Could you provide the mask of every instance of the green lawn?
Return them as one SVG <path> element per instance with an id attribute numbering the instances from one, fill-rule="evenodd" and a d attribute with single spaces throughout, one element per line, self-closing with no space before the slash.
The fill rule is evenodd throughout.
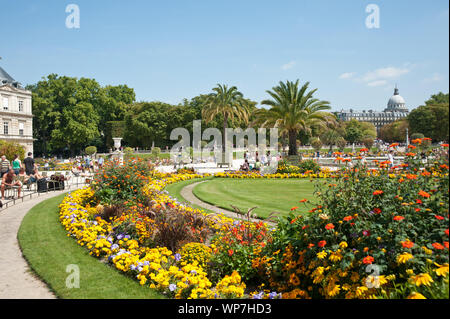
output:
<path id="1" fill-rule="evenodd" d="M 178 182 L 167 185 L 164 190 L 168 192 L 170 196 L 177 199 L 180 203 L 184 203 L 189 206 L 193 208 L 199 209 L 204 211 L 207 213 L 213 213 L 213 212 L 209 210 L 189 202 L 181 195 L 181 190 L 188 185 L 202 181 L 208 180 L 213 178 L 214 177 L 210 177 L 206 178 L 199 178 Z"/>
<path id="2" fill-rule="evenodd" d="M 267 217 L 270 213 L 275 211 L 287 216 L 293 206 L 298 206 L 297 212 L 306 212 L 313 207 L 316 202 L 314 195 L 314 183 L 307 179 L 239 179 L 215 178 L 204 183 L 197 185 L 193 190 L 194 195 L 205 202 L 209 203 L 228 210 L 233 210 L 230 205 L 234 205 L 242 211 L 247 211 L 247 209 L 258 206 L 253 212 L 260 217 Z M 311 202 L 309 204 L 299 203 L 303 199 L 307 199 Z"/>
<path id="3" fill-rule="evenodd" d="M 126 276 L 114 268 L 89 255 L 86 249 L 78 245 L 73 238 L 67 237 L 66 232 L 60 223 L 58 206 L 65 194 L 43 201 L 31 209 L 22 222 L 18 235 L 18 240 L 24 256 L 35 274 L 42 279 L 59 298 L 78 299 L 124 299 L 128 298 L 137 299 L 159 299 L 164 297 L 150 288 L 140 286 L 136 280 Z M 66 280 L 71 273 L 66 271 L 66 266 L 76 264 L 80 271 L 80 288 L 66 288 Z"/>

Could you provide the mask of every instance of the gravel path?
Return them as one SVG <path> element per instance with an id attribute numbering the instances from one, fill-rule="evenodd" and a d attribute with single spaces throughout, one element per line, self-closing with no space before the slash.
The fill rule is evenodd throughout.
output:
<path id="1" fill-rule="evenodd" d="M 186 186 L 180 191 L 181 196 L 188 201 L 201 207 L 209 210 L 217 214 L 222 214 L 228 217 L 236 219 L 239 217 L 235 212 L 218 207 L 204 202 L 194 195 L 193 192 L 194 187 L 195 187 L 201 183 L 209 182 L 207 181 L 201 181 L 199 182 L 193 183 Z M 250 220 L 258 222 L 263 219 L 257 219 L 253 218 Z M 274 223 L 268 221 L 264 221 L 270 225 L 274 225 Z"/>
<path id="2" fill-rule="evenodd" d="M 40 281 L 31 271 L 25 259 L 24 259 L 18 243 L 17 234 L 21 224 L 22 220 L 31 208 L 40 202 L 68 191 L 67 189 L 62 191 L 54 191 L 47 193 L 35 194 L 32 198 L 28 198 L 21 202 L 4 210 L 0 211 L 0 299 L 49 299 L 56 298 L 43 282 Z"/>

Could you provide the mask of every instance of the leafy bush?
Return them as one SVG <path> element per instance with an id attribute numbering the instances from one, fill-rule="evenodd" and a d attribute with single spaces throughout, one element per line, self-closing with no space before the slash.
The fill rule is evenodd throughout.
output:
<path id="1" fill-rule="evenodd" d="M 21 160 L 24 160 L 25 150 L 24 146 L 14 142 L 10 142 L 2 140 L 0 140 L 0 156 L 5 155 L 7 159 L 11 161 L 14 157 L 17 154 Z"/>
<path id="2" fill-rule="evenodd" d="M 152 156 L 156 157 L 155 158 L 159 157 L 160 153 L 161 153 L 161 149 L 158 147 L 154 147 L 151 152 Z"/>
<path id="3" fill-rule="evenodd" d="M 127 201 L 131 201 L 137 203 L 143 203 L 146 197 L 143 192 L 143 188 L 152 172 L 153 168 L 154 167 L 141 160 L 132 159 L 133 160 L 126 160 L 122 166 L 115 162 L 107 162 L 99 172 L 94 176 L 94 182 L 92 186 L 95 191 L 95 197 L 98 202 L 106 205 L 121 203 Z"/>
<path id="4" fill-rule="evenodd" d="M 96 153 L 97 152 L 97 148 L 94 146 L 89 146 L 85 148 L 85 151 L 87 155 L 92 155 Z"/>
<path id="5" fill-rule="evenodd" d="M 320 205 L 313 209 L 306 216 L 293 214 L 281 221 L 273 237 L 273 241 L 262 253 L 273 260 L 256 263 L 261 277 L 268 273 L 266 280 L 272 289 L 286 291 L 298 289 L 304 297 L 362 298 L 373 296 L 412 298 L 418 293 L 429 298 L 438 295 L 443 281 L 448 280 L 448 227 L 449 197 L 448 162 L 437 163 L 422 170 L 420 161 L 410 160 L 398 173 L 385 169 L 373 173 L 361 167 L 341 172 L 341 177 L 325 183 L 316 193 L 320 200 Z"/>
<path id="6" fill-rule="evenodd" d="M 320 171 L 320 166 L 315 161 L 311 160 L 305 160 L 301 162 L 300 162 L 299 166 L 300 170 L 300 173 L 304 173 L 307 171 L 311 171 L 314 173 L 318 173 L 316 172 Z"/>
<path id="7" fill-rule="evenodd" d="M 181 265 L 193 264 L 195 262 L 203 269 L 207 269 L 207 265 L 210 261 L 212 252 L 211 248 L 201 243 L 192 242 L 184 245 L 180 249 L 179 253 L 181 257 Z"/>

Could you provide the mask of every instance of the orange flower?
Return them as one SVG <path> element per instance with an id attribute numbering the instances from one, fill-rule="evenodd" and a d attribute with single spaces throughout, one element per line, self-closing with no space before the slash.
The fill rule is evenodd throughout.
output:
<path id="1" fill-rule="evenodd" d="M 395 221 L 400 221 L 404 219 L 404 217 L 402 216 L 396 216 L 392 219 Z"/>
<path id="2" fill-rule="evenodd" d="M 414 243 L 408 240 L 401 242 L 402 246 L 405 248 L 412 248 L 414 245 Z"/>
<path id="3" fill-rule="evenodd" d="M 299 208 L 296 206 L 294 207 L 293 207 L 289 210 L 293 211 Z"/>
<path id="4" fill-rule="evenodd" d="M 368 256 L 364 258 L 363 261 L 364 264 L 372 264 L 374 260 L 375 259 L 371 256 Z"/>
<path id="5" fill-rule="evenodd" d="M 232 256 L 234 252 L 232 249 L 229 249 L 228 252 L 229 256 Z"/>
<path id="6" fill-rule="evenodd" d="M 377 190 L 373 192 L 373 194 L 374 196 L 383 194 L 384 192 L 381 190 Z"/>
<path id="7" fill-rule="evenodd" d="M 435 249 L 439 250 L 443 250 L 444 248 L 444 246 L 442 244 L 438 243 L 433 243 L 432 245 Z"/>
<path id="8" fill-rule="evenodd" d="M 347 216 L 342 219 L 345 221 L 349 221 L 353 219 L 353 217 L 351 216 Z"/>
<path id="9" fill-rule="evenodd" d="M 449 146 L 449 144 L 441 144 L 442 147 L 444 147 L 448 148 Z"/>
<path id="10" fill-rule="evenodd" d="M 298 202 L 302 203 L 306 202 L 309 200 L 305 199 L 303 199 Z"/>
<path id="11" fill-rule="evenodd" d="M 320 241 L 319 241 L 317 245 L 319 245 L 317 246 L 321 248 L 324 247 L 326 245 L 326 241 L 324 240 Z"/>
<path id="12" fill-rule="evenodd" d="M 399 143 L 393 143 L 389 146 L 390 148 L 395 147 L 399 145 Z"/>
<path id="13" fill-rule="evenodd" d="M 420 139 L 415 139 L 411 141 L 411 143 L 416 144 L 421 144 L 422 140 Z"/>
<path id="14" fill-rule="evenodd" d="M 429 198 L 431 195 L 428 193 L 424 191 L 420 190 L 418 194 L 419 195 L 425 198 Z"/>
<path id="15" fill-rule="evenodd" d="M 325 228 L 327 230 L 333 229 L 336 227 L 331 223 L 330 223 L 326 225 Z"/>

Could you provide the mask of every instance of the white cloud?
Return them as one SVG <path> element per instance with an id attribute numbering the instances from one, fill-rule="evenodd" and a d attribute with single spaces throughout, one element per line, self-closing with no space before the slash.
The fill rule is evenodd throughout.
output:
<path id="1" fill-rule="evenodd" d="M 283 70 L 287 70 L 293 68 L 296 64 L 296 62 L 294 61 L 292 61 L 288 63 L 281 66 L 282 71 Z"/>
<path id="2" fill-rule="evenodd" d="M 385 68 L 380 68 L 373 71 L 367 72 L 361 79 L 362 81 L 367 82 L 378 82 L 382 80 L 393 78 L 396 78 L 402 75 L 406 74 L 410 72 L 410 69 L 405 67 L 406 68 L 387 67 Z"/>
<path id="3" fill-rule="evenodd" d="M 339 77 L 339 79 L 349 79 L 353 77 L 356 73 L 354 72 L 348 72 L 341 74 Z"/>
<path id="4" fill-rule="evenodd" d="M 368 86 L 373 87 L 383 86 L 383 85 L 387 84 L 387 81 L 385 80 L 378 80 L 374 81 L 367 83 Z"/>
<path id="5" fill-rule="evenodd" d="M 443 76 L 442 75 L 438 73 L 434 73 L 431 77 L 427 78 L 424 79 L 423 82 L 437 82 L 443 80 Z"/>

